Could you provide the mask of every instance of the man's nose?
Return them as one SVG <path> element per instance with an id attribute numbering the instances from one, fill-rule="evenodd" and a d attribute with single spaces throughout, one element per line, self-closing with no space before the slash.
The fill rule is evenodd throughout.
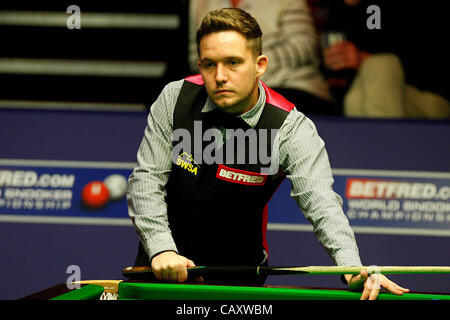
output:
<path id="1" fill-rule="evenodd" d="M 226 68 L 222 65 L 224 64 L 219 63 L 217 66 L 216 71 L 216 82 L 219 83 L 223 83 L 227 81 L 227 73 Z"/>

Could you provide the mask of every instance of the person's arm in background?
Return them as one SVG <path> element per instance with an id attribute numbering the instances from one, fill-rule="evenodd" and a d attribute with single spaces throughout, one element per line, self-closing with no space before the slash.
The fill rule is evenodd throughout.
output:
<path id="1" fill-rule="evenodd" d="M 183 282 L 187 279 L 187 267 L 195 266 L 191 260 L 177 254 L 177 249 L 169 228 L 167 213 L 167 205 L 165 201 L 166 192 L 165 187 L 170 175 L 172 162 L 172 143 L 173 111 L 179 91 L 180 81 L 167 85 L 150 109 L 143 139 L 137 154 L 137 164 L 129 178 L 127 196 L 129 215 L 134 225 L 138 235 L 150 259 L 153 272 L 158 279 Z"/>
<path id="2" fill-rule="evenodd" d="M 319 40 L 311 13 L 306 1 L 300 0 L 283 0 L 277 18 L 278 32 L 265 33 L 263 37 L 264 41 L 263 50 L 264 54 L 268 56 L 270 62 L 266 74 L 266 78 L 281 68 L 297 68 L 301 66 L 308 65 L 320 66 L 319 44 Z M 270 8 L 265 9 L 270 11 Z"/>
<path id="3" fill-rule="evenodd" d="M 196 39 L 196 32 L 200 25 L 202 19 L 207 12 L 209 7 L 210 3 L 207 2 L 210 0 L 191 0 L 189 3 L 189 8 L 188 31 L 188 60 L 189 68 L 194 75 L 199 73 L 198 67 L 198 63 L 199 59 L 198 55 Z"/>

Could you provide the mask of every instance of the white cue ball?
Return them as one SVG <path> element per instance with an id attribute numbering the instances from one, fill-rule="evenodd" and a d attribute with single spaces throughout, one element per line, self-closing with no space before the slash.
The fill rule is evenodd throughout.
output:
<path id="1" fill-rule="evenodd" d="M 125 196 L 127 188 L 127 179 L 123 176 L 119 174 L 113 174 L 105 178 L 104 183 L 108 189 L 110 194 L 110 199 L 113 200 L 118 200 Z"/>

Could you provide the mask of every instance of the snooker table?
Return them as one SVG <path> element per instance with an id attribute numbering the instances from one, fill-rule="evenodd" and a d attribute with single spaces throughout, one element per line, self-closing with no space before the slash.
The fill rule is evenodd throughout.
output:
<path id="1" fill-rule="evenodd" d="M 118 284 L 118 300 L 183 300 L 187 301 L 192 300 L 243 300 L 359 300 L 361 296 L 361 292 L 355 292 L 348 290 L 332 289 L 264 286 L 260 287 L 242 286 L 209 285 L 193 284 L 165 283 L 154 283 L 130 281 L 120 281 Z M 66 284 L 61 284 L 26 297 L 22 299 L 29 300 L 99 300 L 104 290 L 102 286 L 97 284 L 84 284 L 78 289 L 70 290 L 66 288 Z M 377 300 L 450 300 L 450 294 L 428 293 L 406 293 L 401 296 L 396 295 L 386 292 L 380 292 Z"/>

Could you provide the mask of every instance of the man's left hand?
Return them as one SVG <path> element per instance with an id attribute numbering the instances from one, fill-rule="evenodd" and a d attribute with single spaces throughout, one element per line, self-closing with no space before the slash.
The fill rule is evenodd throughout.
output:
<path id="1" fill-rule="evenodd" d="M 373 300 L 377 299 L 381 287 L 382 287 L 393 293 L 397 295 L 403 295 L 403 293 L 409 292 L 409 289 L 403 288 L 387 278 L 387 277 L 381 274 L 373 274 L 369 275 L 367 270 L 363 270 L 358 274 L 354 275 L 348 274 L 344 275 L 351 290 L 359 290 L 363 287 L 361 298 L 361 300 Z"/>

